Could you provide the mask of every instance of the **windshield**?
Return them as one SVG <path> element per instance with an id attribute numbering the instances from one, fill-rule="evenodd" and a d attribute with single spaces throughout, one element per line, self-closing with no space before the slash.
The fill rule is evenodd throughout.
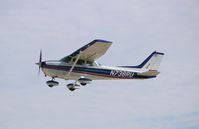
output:
<path id="1" fill-rule="evenodd" d="M 61 59 L 61 61 L 68 63 L 70 62 L 72 58 L 69 56 L 66 57 Z"/>

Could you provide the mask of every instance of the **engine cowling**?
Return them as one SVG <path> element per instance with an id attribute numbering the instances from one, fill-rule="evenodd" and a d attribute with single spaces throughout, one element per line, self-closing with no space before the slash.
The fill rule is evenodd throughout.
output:
<path id="1" fill-rule="evenodd" d="M 87 78 L 80 78 L 78 81 L 81 85 L 86 86 L 84 85 L 89 84 L 93 81 L 91 79 Z"/>

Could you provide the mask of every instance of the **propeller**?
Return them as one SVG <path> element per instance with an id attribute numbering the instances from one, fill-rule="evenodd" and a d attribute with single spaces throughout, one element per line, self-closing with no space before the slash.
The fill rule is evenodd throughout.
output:
<path id="1" fill-rule="evenodd" d="M 38 73 L 39 75 L 41 70 L 42 64 L 42 50 L 41 48 L 40 53 L 39 62 L 35 64 L 39 66 L 39 70 Z"/>

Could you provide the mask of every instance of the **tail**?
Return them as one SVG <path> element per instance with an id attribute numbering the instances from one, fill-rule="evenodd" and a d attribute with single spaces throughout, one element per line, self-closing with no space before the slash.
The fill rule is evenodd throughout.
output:
<path id="1" fill-rule="evenodd" d="M 133 68 L 137 68 L 142 70 L 144 72 L 138 74 L 141 76 L 144 76 L 146 78 L 153 78 L 157 76 L 160 72 L 158 70 L 161 62 L 162 56 L 163 58 L 164 53 L 162 53 L 154 51 L 151 55 L 146 58 L 140 65 L 136 66 L 121 66 L 119 67 Z"/>
<path id="2" fill-rule="evenodd" d="M 158 71 L 162 58 L 164 54 L 165 53 L 162 53 L 154 51 L 151 55 L 146 58 L 141 64 L 136 67 L 146 70 Z"/>
<path id="3" fill-rule="evenodd" d="M 119 67 L 134 68 L 138 68 L 143 70 L 144 71 L 154 71 L 158 72 L 159 67 L 163 56 L 165 54 L 163 53 L 162 53 L 154 51 L 151 55 L 146 58 L 140 65 L 136 66 L 121 66 Z"/>

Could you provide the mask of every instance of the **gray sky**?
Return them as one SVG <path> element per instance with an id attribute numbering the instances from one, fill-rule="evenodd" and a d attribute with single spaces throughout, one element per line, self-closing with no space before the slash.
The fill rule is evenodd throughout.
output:
<path id="1" fill-rule="evenodd" d="M 64 129 L 68 128 L 77 129 L 86 129 L 90 128 L 99 129 L 194 129 L 199 129 L 199 79 L 198 81 L 199 73 L 198 47 L 199 35 L 199 0 L 193 0 L 120 0 L 116 1 L 112 0 L 84 0 L 80 1 L 64 0 L 0 0 L 0 53 L 1 57 L 0 66 L 1 75 L 0 96 L 0 128 L 5 129 Z M 71 81 L 57 80 L 62 84 L 58 87 L 53 88 L 49 88 L 44 84 L 49 78 L 45 78 L 42 74 L 37 78 L 38 67 L 34 63 L 38 61 L 40 48 L 43 48 L 43 59 L 59 59 L 71 53 L 82 46 L 96 38 L 113 41 L 113 44 L 104 57 L 99 59 L 99 62 L 105 65 L 136 65 L 140 63 L 154 50 L 166 53 L 160 68 L 161 74 L 155 79 L 141 81 L 137 80 L 121 81 L 94 81 L 93 84 L 82 88 L 74 93 L 69 92 L 65 86 Z"/>

